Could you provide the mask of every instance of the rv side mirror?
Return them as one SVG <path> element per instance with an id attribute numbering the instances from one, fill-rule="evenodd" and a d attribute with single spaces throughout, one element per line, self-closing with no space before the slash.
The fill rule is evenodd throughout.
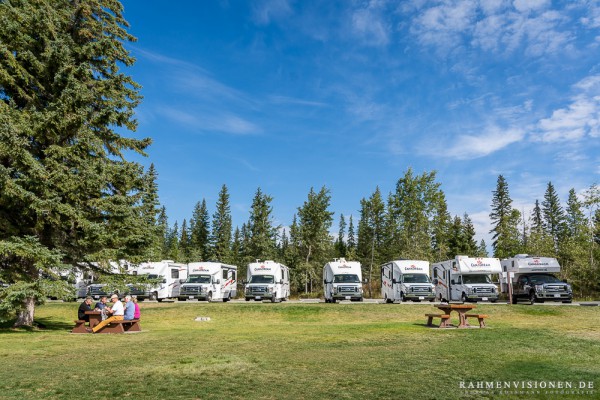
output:
<path id="1" fill-rule="evenodd" d="M 165 277 L 162 281 L 162 283 L 167 283 L 167 281 Z"/>
<path id="2" fill-rule="evenodd" d="M 323 281 L 324 284 L 328 284 L 327 280 L 325 278 Z"/>
<path id="3" fill-rule="evenodd" d="M 245 285 L 249 282 L 245 280 L 242 280 L 242 284 Z"/>
<path id="4" fill-rule="evenodd" d="M 283 284 L 284 282 L 282 278 L 279 282 L 279 284 Z"/>
<path id="5" fill-rule="evenodd" d="M 435 277 L 432 281 L 433 284 L 436 285 L 438 284 L 438 279 L 436 278 Z"/>
<path id="6" fill-rule="evenodd" d="M 399 283 L 395 280 L 397 279 L 392 279 L 392 284 L 396 284 Z"/>
<path id="7" fill-rule="evenodd" d="M 220 284 L 220 279 L 216 279 L 215 284 Z"/>
<path id="8" fill-rule="evenodd" d="M 451 284 L 454 284 L 452 285 L 456 284 L 454 279 L 451 279 Z"/>
<path id="9" fill-rule="evenodd" d="M 565 283 L 568 283 L 567 279 L 563 279 L 564 284 Z"/>
<path id="10" fill-rule="evenodd" d="M 363 283 L 368 283 L 368 279 L 366 277 L 363 281 Z"/>

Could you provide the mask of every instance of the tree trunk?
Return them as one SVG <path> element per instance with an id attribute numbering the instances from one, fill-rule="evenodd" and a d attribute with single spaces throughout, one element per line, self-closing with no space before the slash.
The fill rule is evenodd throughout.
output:
<path id="1" fill-rule="evenodd" d="M 17 320 L 14 325 L 14 327 L 21 327 L 25 326 L 32 327 L 33 325 L 34 314 L 35 306 L 35 298 L 31 297 L 27 297 L 23 303 L 23 308 L 17 314 Z"/>

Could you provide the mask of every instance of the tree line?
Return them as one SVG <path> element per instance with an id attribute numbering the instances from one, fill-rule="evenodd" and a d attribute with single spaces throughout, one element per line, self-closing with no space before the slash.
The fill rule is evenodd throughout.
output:
<path id="1" fill-rule="evenodd" d="M 378 289 L 379 265 L 394 258 L 419 259 L 434 262 L 445 260 L 460 254 L 478 257 L 488 257 L 487 245 L 484 240 L 477 242 L 473 222 L 467 213 L 453 216 L 449 213 L 445 197 L 434 171 L 417 174 L 409 168 L 396 184 L 395 189 L 384 197 L 378 187 L 370 196 L 360 200 L 357 224 L 351 216 L 339 215 L 337 236 L 331 234 L 335 214 L 330 209 L 331 192 L 324 186 L 318 192 L 312 188 L 303 204 L 298 207 L 290 226 L 285 228 L 273 225 L 271 197 L 258 188 L 253 199 L 249 219 L 239 227 L 232 227 L 228 188 L 224 184 L 219 193 L 214 212 L 211 217 L 204 199 L 197 203 L 189 220 L 169 226 L 165 207 L 161 207 L 157 220 L 159 248 L 155 258 L 171 259 L 181 262 L 216 260 L 240 266 L 240 276 L 245 276 L 246 265 L 256 259 L 273 259 L 292 267 L 292 289 L 297 292 L 318 292 L 321 287 L 321 269 L 326 262 L 336 257 L 361 261 L 364 275 L 374 284 L 369 285 L 370 295 Z M 513 208 L 506 179 L 500 174 L 495 191 L 491 192 L 492 256 L 502 259 L 523 253 L 558 258 L 563 268 L 563 277 L 571 282 L 579 296 L 590 296 L 599 292 L 600 272 L 597 261 L 600 256 L 600 198 L 596 185 L 587 189 L 580 200 L 574 189 L 570 189 L 566 205 L 562 204 L 553 185 L 550 181 L 541 202 L 536 199 L 530 216 Z"/>

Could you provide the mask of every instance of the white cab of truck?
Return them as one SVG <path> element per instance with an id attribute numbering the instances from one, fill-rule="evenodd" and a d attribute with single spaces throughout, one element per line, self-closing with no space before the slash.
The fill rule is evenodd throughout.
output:
<path id="1" fill-rule="evenodd" d="M 339 258 L 327 263 L 323 269 L 323 273 L 324 295 L 326 303 L 334 303 L 340 300 L 363 301 L 362 274 L 361 266 L 360 262 L 354 261 L 347 261 L 343 258 Z"/>
<path id="2" fill-rule="evenodd" d="M 257 261 L 248 265 L 247 272 L 247 281 L 245 281 L 245 301 L 255 300 L 257 301 L 268 300 L 272 302 L 278 302 L 288 300 L 290 293 L 290 287 L 289 268 L 282 264 L 271 260 L 261 261 Z"/>
<path id="3" fill-rule="evenodd" d="M 220 262 L 194 262 L 188 264 L 188 272 L 187 279 L 182 283 L 178 299 L 181 301 L 196 299 L 210 301 L 221 301 L 226 302 L 237 296 L 237 266 L 225 264 Z"/>
<path id="4" fill-rule="evenodd" d="M 573 295 L 571 286 L 566 282 L 556 277 L 561 271 L 561 266 L 556 258 L 548 257 L 538 257 L 525 254 L 519 254 L 511 258 L 503 259 L 501 262 L 502 267 L 501 284 L 502 293 L 508 293 L 512 296 L 511 303 L 516 304 L 520 298 L 532 303 L 542 303 L 546 301 L 560 301 L 566 303 L 571 303 Z"/>
<path id="5" fill-rule="evenodd" d="M 386 263 L 381 266 L 381 286 L 382 296 L 386 303 L 399 302 L 410 300 L 417 302 L 424 300 L 435 301 L 434 285 L 430 281 L 430 265 L 428 261 L 418 260 L 395 260 Z"/>
<path id="6" fill-rule="evenodd" d="M 486 301 L 495 302 L 498 300 L 499 292 L 498 287 L 493 283 L 492 276 L 502 272 L 499 258 L 476 258 L 463 255 L 458 255 L 454 259 L 431 264 L 431 274 L 435 288 L 435 292 L 436 298 L 442 301 L 458 301 L 469 302 Z"/>

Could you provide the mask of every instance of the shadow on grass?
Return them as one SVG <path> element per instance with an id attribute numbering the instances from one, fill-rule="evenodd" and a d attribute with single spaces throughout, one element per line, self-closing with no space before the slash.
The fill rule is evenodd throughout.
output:
<path id="1" fill-rule="evenodd" d="M 21 327 L 17 328 L 13 327 L 15 320 L 0 323 L 0 335 L 5 334 L 11 334 L 28 332 L 33 333 L 45 333 L 53 331 L 59 331 L 70 332 L 74 326 L 74 324 L 70 324 L 62 321 L 58 321 L 47 318 L 35 318 L 33 327 Z"/>

